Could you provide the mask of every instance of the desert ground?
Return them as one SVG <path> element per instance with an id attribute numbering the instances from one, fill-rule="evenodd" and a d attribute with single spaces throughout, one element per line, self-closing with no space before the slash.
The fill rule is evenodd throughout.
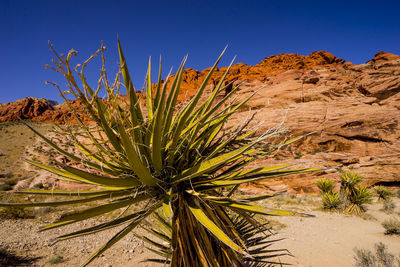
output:
<path id="1" fill-rule="evenodd" d="M 399 255 L 400 249 L 400 236 L 384 235 L 384 229 L 381 224 L 383 220 L 393 217 L 399 217 L 399 208 L 395 209 L 394 214 L 386 214 L 381 209 L 383 203 L 376 203 L 368 206 L 368 211 L 361 217 L 323 211 L 319 208 L 320 202 L 319 197 L 305 195 L 301 196 L 282 196 L 275 200 L 270 200 L 265 205 L 306 212 L 317 216 L 308 218 L 300 217 L 269 217 L 264 219 L 271 221 L 272 231 L 277 234 L 269 238 L 277 239 L 286 238 L 273 244 L 273 248 L 287 248 L 293 256 L 286 256 L 279 258 L 283 262 L 298 266 L 354 266 L 354 248 L 372 249 L 376 243 L 380 242 L 384 243 L 392 254 Z M 51 221 L 54 215 L 50 215 L 46 209 L 42 208 L 34 210 L 35 218 L 21 219 L 1 219 L 0 224 L 0 247 L 13 254 L 30 262 L 25 266 L 50 266 L 54 264 L 58 266 L 79 266 L 98 248 L 108 241 L 118 229 L 114 229 L 103 233 L 60 242 L 51 246 L 52 239 L 61 234 L 76 230 L 83 226 L 89 226 L 96 223 L 106 221 L 108 217 L 102 217 L 80 225 L 70 225 L 58 230 L 41 233 L 37 232 L 39 226 Z M 91 266 L 161 266 L 151 263 L 142 262 L 147 259 L 155 256 L 145 248 L 148 245 L 131 233 L 93 262 Z M 139 227 L 135 233 L 143 234 L 144 230 Z M 395 198 L 395 204 L 400 207 L 400 200 Z M 52 263 L 57 257 L 61 258 L 59 263 Z"/>
<path id="2" fill-rule="evenodd" d="M 400 218 L 400 198 L 392 197 L 396 208 L 388 214 L 382 210 L 383 204 L 375 199 L 372 204 L 366 206 L 367 210 L 365 214 L 361 216 L 346 215 L 341 213 L 325 211 L 321 208 L 321 198 L 316 194 L 284 194 L 257 203 L 265 206 L 298 211 L 314 215 L 316 217 L 264 217 L 264 221 L 269 221 L 274 234 L 271 238 L 284 240 L 274 243 L 273 248 L 281 248 L 288 249 L 293 256 L 285 256 L 280 258 L 280 262 L 289 263 L 295 266 L 354 266 L 354 248 L 372 249 L 376 243 L 381 242 L 385 244 L 390 252 L 396 255 L 400 255 L 400 236 L 384 235 L 385 231 L 381 224 L 384 220 L 391 218 Z M 109 216 L 100 217 L 83 223 L 45 232 L 38 232 L 39 227 L 54 220 L 64 212 L 61 208 L 34 208 L 22 210 L 3 210 L 0 220 L 0 244 L 3 266 L 77 266 L 81 264 L 95 251 L 111 238 L 118 229 L 114 229 L 98 234 L 60 242 L 52 245 L 52 240 L 60 234 L 67 233 L 85 226 L 107 221 Z M 22 123 L 7 123 L 0 126 L 0 146 L 1 158 L 0 162 L 1 182 L 5 191 L 8 185 L 15 188 L 32 187 L 40 188 L 49 186 L 54 179 L 40 171 L 26 165 L 20 158 L 25 157 L 44 159 L 40 157 L 46 150 L 37 138 Z M 127 236 L 93 262 L 91 266 L 158 266 L 152 263 L 146 263 L 145 260 L 155 256 L 146 249 L 146 244 L 134 234 L 144 234 L 145 230 L 139 227 L 136 231 Z M 4 191 L 0 197 L 1 201 L 26 201 L 25 196 L 16 196 Z M 50 133 L 53 127 L 48 124 L 33 123 L 42 132 Z M 39 196 L 28 200 L 42 200 Z M 239 194 L 246 194 L 245 190 Z M 48 197 L 46 201 L 52 200 Z"/>

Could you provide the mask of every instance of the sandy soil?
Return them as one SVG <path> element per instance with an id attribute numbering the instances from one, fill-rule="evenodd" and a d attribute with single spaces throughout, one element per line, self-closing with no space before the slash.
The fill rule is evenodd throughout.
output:
<path id="1" fill-rule="evenodd" d="M 386 236 L 380 222 L 391 217 L 398 217 L 400 199 L 394 199 L 397 206 L 395 213 L 389 215 L 381 211 L 382 203 L 376 203 L 368 206 L 368 211 L 364 218 L 336 213 L 317 210 L 317 206 L 320 204 L 318 198 L 308 197 L 289 197 L 265 204 L 304 211 L 317 216 L 312 218 L 294 217 L 273 217 L 273 224 L 275 229 L 281 228 L 275 238 L 287 238 L 275 244 L 275 248 L 287 248 L 295 257 L 283 257 L 281 260 L 297 266 L 353 266 L 354 247 L 372 249 L 375 243 L 382 242 L 387 245 L 390 252 L 399 255 L 400 249 L 400 236 Z M 108 218 L 103 218 L 86 222 L 80 225 L 72 225 L 42 233 L 37 232 L 38 227 L 44 223 L 51 221 L 50 213 L 39 218 L 14 220 L 6 219 L 0 219 L 0 247 L 16 255 L 33 259 L 38 258 L 28 265 L 31 266 L 51 266 L 50 259 L 57 255 L 61 255 L 64 261 L 55 266 L 77 266 L 83 263 L 90 255 L 94 251 L 105 243 L 118 230 L 116 229 L 92 236 L 81 237 L 76 239 L 64 241 L 50 247 L 51 240 L 59 234 L 69 232 L 84 226 L 88 226 Z M 92 266 L 161 266 L 142 262 L 146 258 L 152 257 L 151 252 L 147 251 L 143 242 L 131 233 L 93 262 Z M 138 232 L 142 234 L 144 230 L 139 228 Z"/>
<path id="2" fill-rule="evenodd" d="M 400 237 L 396 236 L 384 235 L 384 229 L 381 225 L 382 221 L 395 215 L 388 215 L 381 211 L 382 206 L 381 202 L 373 205 L 368 205 L 368 211 L 364 219 L 357 216 L 346 215 L 321 211 L 310 211 L 310 213 L 318 217 L 313 218 L 283 217 L 276 218 L 276 220 L 288 226 L 279 232 L 278 236 L 287 238 L 279 243 L 291 252 L 295 257 L 287 261 L 297 266 L 311 266 L 315 267 L 324 266 L 354 266 L 354 248 L 373 250 L 375 244 L 379 242 L 383 243 L 388 247 L 389 251 L 397 256 L 400 255 Z M 400 205 L 400 201 L 397 200 L 395 204 Z"/>

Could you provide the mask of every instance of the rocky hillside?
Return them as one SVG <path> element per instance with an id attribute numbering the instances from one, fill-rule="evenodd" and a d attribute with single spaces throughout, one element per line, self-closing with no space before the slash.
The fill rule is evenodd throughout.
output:
<path id="1" fill-rule="evenodd" d="M 306 56 L 295 54 L 281 54 L 266 58 L 254 66 L 239 63 L 233 66 L 227 78 L 227 82 L 233 81 L 233 87 L 241 83 L 237 94 L 238 98 L 244 98 L 257 91 L 254 97 L 230 123 L 235 126 L 245 117 L 257 112 L 254 123 L 259 125 L 258 130 L 262 131 L 283 123 L 288 129 L 289 135 L 296 136 L 311 132 L 316 132 L 292 146 L 288 150 L 280 152 L 273 157 L 257 163 L 259 165 L 292 162 L 304 166 L 333 166 L 353 170 L 365 176 L 367 184 L 382 183 L 388 185 L 400 186 L 400 56 L 384 52 L 380 52 L 371 60 L 364 64 L 354 65 L 327 52 L 319 51 Z M 66 105 L 51 106 L 47 101 L 28 98 L 12 103 L 0 105 L 0 122 L 16 120 L 22 118 L 63 123 L 73 118 Z M 249 190 L 267 189 L 276 190 L 286 189 L 298 192 L 312 192 L 316 190 L 313 182 L 322 175 L 338 180 L 338 172 L 330 171 L 322 173 L 299 175 L 279 180 L 262 182 L 247 188 Z M 210 69 L 200 71 L 189 69 L 184 71 L 180 99 L 184 100 L 193 95 Z M 209 89 L 216 84 L 227 68 L 219 68 L 210 83 Z"/>
<path id="2" fill-rule="evenodd" d="M 54 122 L 59 124 L 70 123 L 75 123 L 76 119 L 68 107 L 65 103 L 60 105 L 53 106 L 51 101 L 44 99 L 38 99 L 30 97 L 26 97 L 26 98 L 9 103 L 4 104 L 0 104 L 0 122 L 6 122 L 17 121 L 21 119 L 28 120 L 32 120 L 46 122 Z M 80 105 L 79 101 L 70 101 L 70 104 L 76 109 L 80 110 Z M 81 114 L 78 114 L 83 121 L 87 121 L 87 118 Z"/>
<path id="3" fill-rule="evenodd" d="M 244 98 L 254 91 L 259 90 L 254 98 L 247 104 L 248 113 L 258 112 L 255 121 L 261 122 L 260 131 L 284 122 L 293 136 L 314 132 L 314 134 L 291 146 L 288 151 L 279 153 L 274 159 L 270 159 L 256 163 L 260 165 L 287 162 L 299 163 L 300 166 L 334 166 L 352 170 L 365 176 L 368 186 L 377 183 L 395 186 L 400 186 L 400 57 L 389 53 L 380 52 L 371 60 L 365 64 L 358 65 L 344 64 L 332 64 L 316 66 L 309 69 L 290 70 L 268 78 L 263 81 L 250 81 L 240 86 L 239 95 Z M 315 191 L 314 180 L 322 175 L 329 178 L 338 179 L 338 172 L 332 171 L 328 173 L 319 173 L 312 176 L 308 175 L 301 175 L 272 182 L 260 183 L 255 187 L 275 189 L 286 189 L 298 191 Z M 243 118 L 244 114 L 238 114 L 236 123 Z"/>

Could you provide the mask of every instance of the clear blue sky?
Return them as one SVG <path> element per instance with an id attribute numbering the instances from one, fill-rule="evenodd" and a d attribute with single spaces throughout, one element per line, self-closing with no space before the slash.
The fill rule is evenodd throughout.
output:
<path id="1" fill-rule="evenodd" d="M 119 1 L 87 0 L 83 1 L 0 0 L 0 102 L 5 103 L 29 96 L 60 100 L 58 93 L 53 87 L 45 85 L 45 80 L 57 81 L 63 86 L 64 82 L 58 75 L 43 68 L 53 56 L 50 52 L 47 43 L 49 39 L 58 51 L 65 53 L 72 48 L 78 50 L 79 54 L 76 63 L 91 55 L 99 46 L 102 39 L 107 47 L 108 71 L 115 73 L 117 60 L 116 41 L 118 34 L 123 45 L 129 67 L 134 77 L 137 90 L 143 85 L 148 57 L 153 56 L 155 66 L 159 55 L 163 56 L 165 70 L 171 66 L 177 67 L 184 54 L 189 53 L 188 67 L 203 69 L 211 65 L 224 46 L 228 44 L 229 48 L 222 65 L 226 65 L 234 55 L 238 55 L 236 62 L 255 64 L 270 55 L 281 53 L 297 53 L 305 55 L 317 50 L 325 50 L 356 64 L 365 63 L 379 50 L 400 54 L 400 1 L 289 1 L 237 1 L 233 0 L 227 1 Z M 95 64 L 88 70 L 92 81 L 96 81 L 96 73 L 99 67 Z"/>

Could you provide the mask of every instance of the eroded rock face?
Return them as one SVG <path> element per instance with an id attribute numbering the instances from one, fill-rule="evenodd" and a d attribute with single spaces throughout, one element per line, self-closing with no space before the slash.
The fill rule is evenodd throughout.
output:
<path id="1" fill-rule="evenodd" d="M 71 111 L 67 104 L 63 104 L 55 106 L 52 105 L 51 101 L 44 99 L 38 99 L 30 97 L 26 97 L 26 98 L 13 102 L 0 105 L 0 122 L 4 122 L 17 121 L 21 118 L 21 119 L 25 119 L 38 121 L 49 122 L 60 124 L 69 123 L 77 123 L 76 118 Z M 69 104 L 77 110 L 82 110 L 82 107 L 79 101 L 70 101 Z M 83 115 L 84 114 L 77 113 L 81 120 L 85 122 L 89 121 L 88 117 Z"/>
<path id="2" fill-rule="evenodd" d="M 245 118 L 257 113 L 253 122 L 259 132 L 275 127 L 283 123 L 292 137 L 314 132 L 313 134 L 292 145 L 288 149 L 261 161 L 256 162 L 254 166 L 274 165 L 288 163 L 296 163 L 298 167 L 338 167 L 352 170 L 365 176 L 365 184 L 370 185 L 381 183 L 400 186 L 400 56 L 384 52 L 377 53 L 373 59 L 364 64 L 358 65 L 347 63 L 327 52 L 319 51 L 306 56 L 295 54 L 281 54 L 266 58 L 254 66 L 239 63 L 233 66 L 227 78 L 227 84 L 232 81 L 232 87 L 241 84 L 237 93 L 238 99 L 244 99 L 258 90 L 257 94 L 233 117 L 228 126 L 238 125 Z M 73 117 L 67 107 L 60 105 L 55 108 L 44 101 L 23 100 L 0 106 L 0 122 L 13 120 L 19 116 L 29 119 L 60 122 L 71 121 Z M 323 177 L 339 180 L 339 173 L 333 169 L 327 171 L 290 176 L 281 179 L 265 180 L 243 188 L 249 191 L 256 192 L 287 190 L 293 193 L 306 192 L 318 192 L 314 180 Z M 181 93 L 178 99 L 185 100 L 194 95 L 210 69 L 199 71 L 187 68 L 183 74 Z M 226 70 L 226 66 L 217 70 L 207 88 L 215 86 Z M 79 102 L 72 102 L 79 109 Z"/>
<path id="3" fill-rule="evenodd" d="M 45 99 L 37 99 L 30 97 L 28 97 L 21 100 L 11 103 L 0 105 L 0 122 L 15 121 L 19 120 L 19 118 L 24 119 L 31 119 L 42 116 L 46 111 L 50 110 L 54 110 L 53 106 Z"/>
<path id="4" fill-rule="evenodd" d="M 310 70 L 316 66 L 327 65 L 332 65 L 343 64 L 346 60 L 338 58 L 332 54 L 325 51 L 317 51 L 305 56 L 294 54 L 280 54 L 271 56 L 266 58 L 257 64 L 253 66 L 242 63 L 238 63 L 232 66 L 225 80 L 225 85 L 232 81 L 259 81 L 268 82 L 268 78 L 289 70 Z M 185 99 L 194 95 L 210 70 L 210 67 L 200 72 L 189 68 L 184 71 L 181 86 L 182 89 L 179 98 L 181 100 Z M 224 74 L 228 67 L 223 67 L 216 70 L 212 77 L 210 83 L 215 86 Z M 317 77 L 311 77 L 312 82 Z"/>
<path id="5" fill-rule="evenodd" d="M 254 123 L 264 121 L 258 131 L 263 131 L 284 121 L 293 137 L 311 132 L 315 133 L 292 145 L 288 151 L 279 153 L 275 158 L 258 162 L 256 165 L 290 163 L 299 163 L 299 167 L 322 166 L 338 167 L 362 174 L 367 185 L 382 184 L 400 186 L 400 61 L 400 57 L 389 53 L 379 52 L 371 61 L 361 65 L 328 65 L 316 67 L 312 70 L 288 71 L 270 78 L 270 84 L 258 81 L 249 82 L 241 86 L 238 93 L 243 99 L 249 95 L 257 88 L 262 88 L 247 106 L 248 113 L 258 112 Z M 246 186 L 247 190 L 259 192 L 266 189 L 277 190 L 285 189 L 294 192 L 318 192 L 314 181 L 322 176 L 337 180 L 340 176 L 336 171 L 331 170 L 312 174 L 297 175 L 269 181 L 262 181 L 256 185 Z M 245 116 L 238 113 L 236 119 L 230 122 L 235 125 Z M 314 82 L 308 82 L 311 76 L 319 79 Z"/>

